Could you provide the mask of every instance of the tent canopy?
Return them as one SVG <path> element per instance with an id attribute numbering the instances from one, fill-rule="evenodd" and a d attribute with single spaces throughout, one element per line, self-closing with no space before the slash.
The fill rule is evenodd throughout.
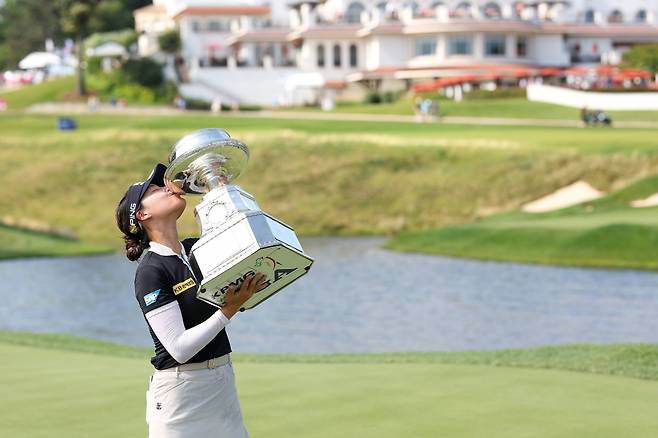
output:
<path id="1" fill-rule="evenodd" d="M 115 42 L 110 41 L 93 48 L 89 48 L 87 51 L 88 56 L 108 57 L 117 56 L 124 56 L 127 52 L 123 45 Z"/>
<path id="2" fill-rule="evenodd" d="M 44 68 L 49 65 L 56 64 L 61 64 L 61 58 L 54 53 L 44 52 L 34 52 L 29 54 L 19 62 L 19 68 L 24 69 L 35 69 Z"/>

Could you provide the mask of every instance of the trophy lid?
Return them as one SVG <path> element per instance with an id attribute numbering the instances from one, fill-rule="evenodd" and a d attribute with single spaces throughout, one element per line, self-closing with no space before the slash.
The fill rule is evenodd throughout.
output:
<path id="1" fill-rule="evenodd" d="M 225 130 L 218 128 L 208 128 L 193 132 L 181 138 L 173 147 L 169 159 L 169 166 L 164 177 L 187 193 L 194 194 L 204 194 L 239 177 L 246 167 L 249 157 L 249 150 L 245 144 L 232 138 Z"/>

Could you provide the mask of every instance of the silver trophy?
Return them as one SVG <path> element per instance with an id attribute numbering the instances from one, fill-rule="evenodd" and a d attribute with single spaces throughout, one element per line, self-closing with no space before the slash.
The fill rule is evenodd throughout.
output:
<path id="1" fill-rule="evenodd" d="M 199 130 L 185 136 L 176 143 L 169 158 L 169 166 L 165 174 L 165 180 L 189 194 L 203 194 L 202 200 L 195 209 L 195 217 L 200 229 L 200 237 L 190 251 L 204 277 L 197 291 L 197 298 L 219 307 L 224 304 L 224 295 L 231 285 L 239 286 L 246 278 L 258 271 L 266 275 L 267 286 L 253 295 L 243 306 L 242 310 L 254 307 L 309 271 L 313 261 L 304 251 L 293 229 L 281 221 L 261 211 L 252 195 L 231 183 L 245 170 L 249 157 L 249 150 L 245 144 L 230 137 L 225 130 L 212 128 Z"/>

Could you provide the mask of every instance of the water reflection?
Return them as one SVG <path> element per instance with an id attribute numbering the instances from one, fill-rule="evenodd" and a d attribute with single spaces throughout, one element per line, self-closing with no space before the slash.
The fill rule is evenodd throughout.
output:
<path id="1" fill-rule="evenodd" d="M 634 271 L 577 269 L 482 262 L 389 252 L 377 248 L 384 241 L 379 238 L 307 238 L 301 243 L 316 260 L 309 274 L 255 309 L 235 316 L 228 329 L 234 350 L 249 352 L 297 352 L 301 353 L 411 351 L 444 351 L 522 347 L 561 343 L 658 342 L 658 298 L 655 290 L 658 274 Z M 74 334 L 136 345 L 150 345 L 145 323 L 134 298 L 133 283 L 135 265 L 120 254 L 102 256 L 29 259 L 0 262 L 1 291 L 0 328 Z"/>

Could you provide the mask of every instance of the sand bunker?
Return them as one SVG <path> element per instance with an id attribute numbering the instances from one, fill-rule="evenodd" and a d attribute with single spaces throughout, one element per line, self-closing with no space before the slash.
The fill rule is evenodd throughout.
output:
<path id="1" fill-rule="evenodd" d="M 658 204 L 658 193 L 657 193 L 653 195 L 652 195 L 647 198 L 633 201 L 631 202 L 631 206 L 636 208 L 640 208 L 657 206 Z"/>
<path id="2" fill-rule="evenodd" d="M 575 205 L 602 197 L 605 193 L 598 191 L 588 183 L 584 181 L 577 182 L 559 189 L 553 193 L 541 198 L 526 204 L 522 206 L 522 211 L 530 213 L 539 213 L 557 210 Z"/>

